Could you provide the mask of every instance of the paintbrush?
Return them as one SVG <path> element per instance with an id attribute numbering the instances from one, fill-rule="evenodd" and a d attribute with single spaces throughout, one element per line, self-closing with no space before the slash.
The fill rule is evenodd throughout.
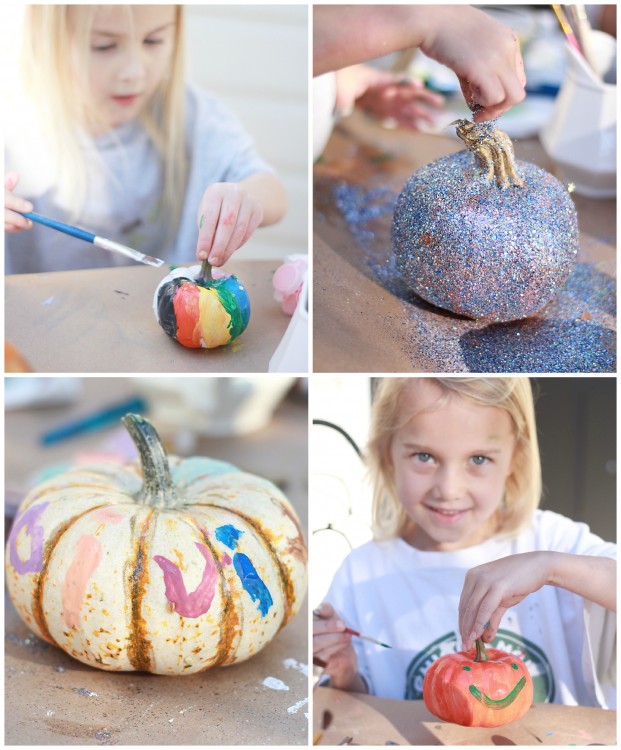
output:
<path id="1" fill-rule="evenodd" d="M 382 642 L 370 636 L 360 633 L 360 632 L 348 627 L 346 627 L 343 632 L 375 644 L 382 647 L 392 649 L 392 646 Z M 318 610 L 314 610 L 313 615 L 320 619 L 323 619 L 321 615 Z"/>
<path id="2" fill-rule="evenodd" d="M 552 7 L 556 15 L 562 30 L 571 46 L 583 57 L 583 51 L 577 39 L 561 5 L 553 4 Z"/>
<path id="3" fill-rule="evenodd" d="M 145 254 L 126 246 L 111 240 L 97 236 L 87 231 L 43 216 L 34 212 L 22 212 L 22 215 L 33 221 L 87 242 L 108 251 L 117 253 L 142 263 L 153 266 L 158 267 L 162 266 L 165 261 Z"/>

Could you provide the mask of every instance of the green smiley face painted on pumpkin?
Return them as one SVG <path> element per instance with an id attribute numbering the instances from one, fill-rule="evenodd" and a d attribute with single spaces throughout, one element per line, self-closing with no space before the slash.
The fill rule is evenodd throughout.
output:
<path id="1" fill-rule="evenodd" d="M 469 690 L 476 700 L 480 702 L 484 705 L 494 710 L 500 710 L 506 708 L 512 704 L 526 684 L 526 678 L 522 677 L 516 684 L 514 688 L 503 698 L 497 699 L 493 699 L 482 692 L 474 685 L 469 685 Z M 511 668 L 518 670 L 518 664 L 512 663 Z M 463 671 L 471 671 L 469 666 L 464 666 Z"/>

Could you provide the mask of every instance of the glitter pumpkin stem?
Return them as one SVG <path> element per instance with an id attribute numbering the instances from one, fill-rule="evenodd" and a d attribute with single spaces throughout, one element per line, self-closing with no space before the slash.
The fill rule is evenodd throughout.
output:
<path id="1" fill-rule="evenodd" d="M 456 126 L 456 133 L 466 145 L 467 149 L 473 154 L 478 164 L 485 172 L 485 178 L 489 182 L 495 179 L 497 187 L 504 188 L 512 185 L 523 187 L 524 183 L 517 173 L 515 166 L 513 146 L 511 140 L 507 134 L 487 122 L 475 123 L 462 119 L 452 122 Z"/>

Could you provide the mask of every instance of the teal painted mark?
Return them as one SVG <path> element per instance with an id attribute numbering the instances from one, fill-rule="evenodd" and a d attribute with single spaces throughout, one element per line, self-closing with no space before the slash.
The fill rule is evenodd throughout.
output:
<path id="1" fill-rule="evenodd" d="M 179 487 L 182 488 L 205 476 L 213 476 L 231 473 L 239 473 L 240 469 L 230 463 L 206 457 L 192 457 L 171 468 L 172 481 Z"/>

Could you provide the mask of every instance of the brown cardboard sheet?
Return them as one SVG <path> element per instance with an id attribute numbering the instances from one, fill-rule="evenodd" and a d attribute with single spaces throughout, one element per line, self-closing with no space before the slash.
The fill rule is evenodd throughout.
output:
<path id="1" fill-rule="evenodd" d="M 228 271 L 238 276 L 248 291 L 251 305 L 251 315 L 248 327 L 238 339 L 227 346 L 209 350 L 185 348 L 166 335 L 155 319 L 152 307 L 153 295 L 158 284 L 168 271 L 144 266 L 5 276 L 5 337 L 25 358 L 35 372 L 186 373 L 267 372 L 270 360 L 282 338 L 291 319 L 283 313 L 273 297 L 272 276 L 278 265 L 278 261 L 239 261 L 229 263 Z"/>
<path id="2" fill-rule="evenodd" d="M 313 728 L 316 745 L 340 745 L 345 738 L 351 738 L 351 745 L 446 745 L 450 746 L 477 745 L 616 745 L 616 712 L 593 708 L 536 703 L 521 720 L 501 727 L 493 728 L 464 727 L 439 720 L 428 711 L 422 701 L 399 701 L 340 691 L 325 687 L 317 687 L 313 694 Z M 322 723 L 325 710 L 332 714 L 328 728 L 322 731 Z"/>

